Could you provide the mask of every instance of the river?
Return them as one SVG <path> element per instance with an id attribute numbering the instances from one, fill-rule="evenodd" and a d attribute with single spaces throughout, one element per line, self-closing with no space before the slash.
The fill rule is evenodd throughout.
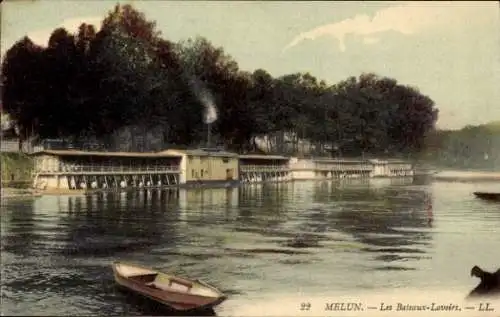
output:
<path id="1" fill-rule="evenodd" d="M 146 193 L 98 194 L 91 196 L 45 196 L 33 199 L 3 199 L 1 213 L 2 315 L 142 315 L 150 313 L 115 289 L 110 264 L 115 260 L 127 261 L 190 277 L 203 279 L 227 293 L 230 298 L 215 309 L 218 316 L 302 316 L 337 315 L 331 311 L 325 311 L 325 303 L 346 300 L 373 307 L 397 301 L 412 304 L 421 301 L 447 304 L 462 300 L 478 281 L 469 274 L 475 264 L 492 271 L 500 267 L 500 205 L 476 199 L 471 193 L 478 189 L 500 190 L 499 183 L 461 183 L 447 182 L 415 183 L 410 180 L 372 180 L 340 182 L 330 181 L 251 185 L 230 189 L 204 189 L 157 191 Z M 471 315 L 500 317 L 500 303 L 494 303 L 494 311 L 478 313 L 477 306 Z M 343 316 L 374 316 L 366 312 L 342 312 Z M 447 312 L 447 316 L 467 315 L 463 310 L 460 314 Z"/>

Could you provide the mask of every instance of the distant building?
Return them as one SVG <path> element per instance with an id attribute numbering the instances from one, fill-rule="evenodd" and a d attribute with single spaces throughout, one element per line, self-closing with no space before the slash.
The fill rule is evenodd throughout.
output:
<path id="1" fill-rule="evenodd" d="M 18 130 L 14 122 L 10 118 L 8 114 L 4 113 L 1 109 L 1 103 L 0 105 L 0 116 L 1 120 L 0 137 L 1 140 L 0 149 L 1 152 L 16 152 L 21 151 L 22 147 L 22 143 L 20 141 L 18 134 Z"/>

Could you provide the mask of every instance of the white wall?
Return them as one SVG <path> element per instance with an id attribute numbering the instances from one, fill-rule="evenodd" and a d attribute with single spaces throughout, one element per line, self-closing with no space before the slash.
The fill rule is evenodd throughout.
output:
<path id="1" fill-rule="evenodd" d="M 179 184 L 185 184 L 186 182 L 187 176 L 186 178 L 187 168 L 187 155 L 183 154 L 180 162 L 180 169 L 179 180 Z"/>

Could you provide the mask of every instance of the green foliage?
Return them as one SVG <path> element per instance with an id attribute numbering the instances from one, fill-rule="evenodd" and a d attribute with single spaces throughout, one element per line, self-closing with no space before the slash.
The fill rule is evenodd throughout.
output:
<path id="1" fill-rule="evenodd" d="M 467 126 L 460 130 L 455 131 L 451 130 L 436 131 L 429 135 L 427 141 L 427 153 L 426 158 L 441 166 L 450 168 L 465 169 L 500 170 L 500 122 L 492 122 L 487 124 L 476 126 Z"/>
<path id="2" fill-rule="evenodd" d="M 6 182 L 17 181 L 27 181 L 31 180 L 31 173 L 33 170 L 33 162 L 32 158 L 25 154 L 21 153 L 0 153 L 1 177 L 2 183 Z"/>
<path id="3" fill-rule="evenodd" d="M 27 38 L 22 39 L 9 49 L 3 62 L 4 87 L 3 98 L 5 110 L 17 121 L 23 133 L 33 131 L 42 138 L 73 138 L 94 137 L 110 143 L 110 135 L 130 125 L 140 126 L 146 131 L 161 127 L 158 137 L 164 145 L 189 145 L 203 143 L 207 128 L 203 120 L 208 102 L 216 105 L 218 118 L 211 126 L 213 137 L 231 149 L 241 151 L 256 150 L 256 137 L 273 136 L 279 153 L 285 151 L 286 135 L 291 137 L 293 151 L 299 151 L 299 140 L 307 140 L 318 151 L 328 151 L 345 155 L 372 154 L 376 155 L 420 152 L 425 144 L 425 136 L 433 129 L 438 113 L 433 101 L 415 88 L 399 84 L 396 80 L 371 74 L 363 74 L 358 78 L 352 77 L 331 86 L 308 73 L 297 73 L 274 78 L 262 68 L 251 73 L 240 70 L 237 63 L 222 48 L 214 47 L 207 39 L 198 38 L 176 43 L 163 39 L 155 24 L 129 5 L 116 5 L 103 20 L 100 30 L 91 25 L 82 24 L 76 34 L 70 34 L 64 29 L 55 29 L 46 48 L 38 47 Z"/>

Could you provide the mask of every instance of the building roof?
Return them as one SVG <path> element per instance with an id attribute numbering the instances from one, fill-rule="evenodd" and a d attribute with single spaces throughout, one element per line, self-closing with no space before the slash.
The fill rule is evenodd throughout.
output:
<path id="1" fill-rule="evenodd" d="M 290 158 L 285 156 L 275 155 L 268 155 L 250 154 L 247 154 L 243 155 L 239 155 L 239 158 L 242 159 L 258 159 L 279 160 L 289 160 Z"/>
<path id="2" fill-rule="evenodd" d="M 68 150 L 43 150 L 30 154 L 34 156 L 39 155 L 72 156 L 90 156 L 113 157 L 159 158 L 166 157 L 177 157 L 179 158 L 185 155 L 200 156 L 232 157 L 243 159 L 277 160 L 289 160 L 289 157 L 277 155 L 263 155 L 253 154 L 239 155 L 236 153 L 224 151 L 214 151 L 203 149 L 190 149 L 186 150 L 176 149 L 170 149 L 158 152 L 116 152 L 94 151 Z"/>
<path id="3" fill-rule="evenodd" d="M 115 157 L 124 157 L 147 158 L 155 158 L 176 157 L 180 158 L 183 155 L 172 153 L 164 153 L 167 151 L 159 152 L 149 152 L 145 153 L 137 152 L 114 152 L 92 151 L 68 150 L 43 150 L 38 152 L 33 153 L 30 155 L 44 155 L 67 156 L 92 156 Z"/>
<path id="4" fill-rule="evenodd" d="M 238 153 L 229 152 L 220 150 L 220 151 L 216 150 L 212 151 L 203 149 L 190 149 L 184 150 L 174 149 L 170 149 L 160 152 L 161 153 L 169 153 L 178 155 L 182 155 L 203 156 L 209 156 L 230 157 L 238 157 Z"/>
<path id="5" fill-rule="evenodd" d="M 369 163 L 369 161 L 368 160 L 356 159 L 347 159 L 337 158 L 339 159 L 333 158 L 317 158 L 312 160 L 315 162 L 334 163 L 344 163 L 348 164 L 353 163 L 351 164 L 364 163 Z"/>
<path id="6" fill-rule="evenodd" d="M 371 159 L 370 162 L 374 164 L 412 164 L 412 162 L 408 160 L 398 159 Z"/>

